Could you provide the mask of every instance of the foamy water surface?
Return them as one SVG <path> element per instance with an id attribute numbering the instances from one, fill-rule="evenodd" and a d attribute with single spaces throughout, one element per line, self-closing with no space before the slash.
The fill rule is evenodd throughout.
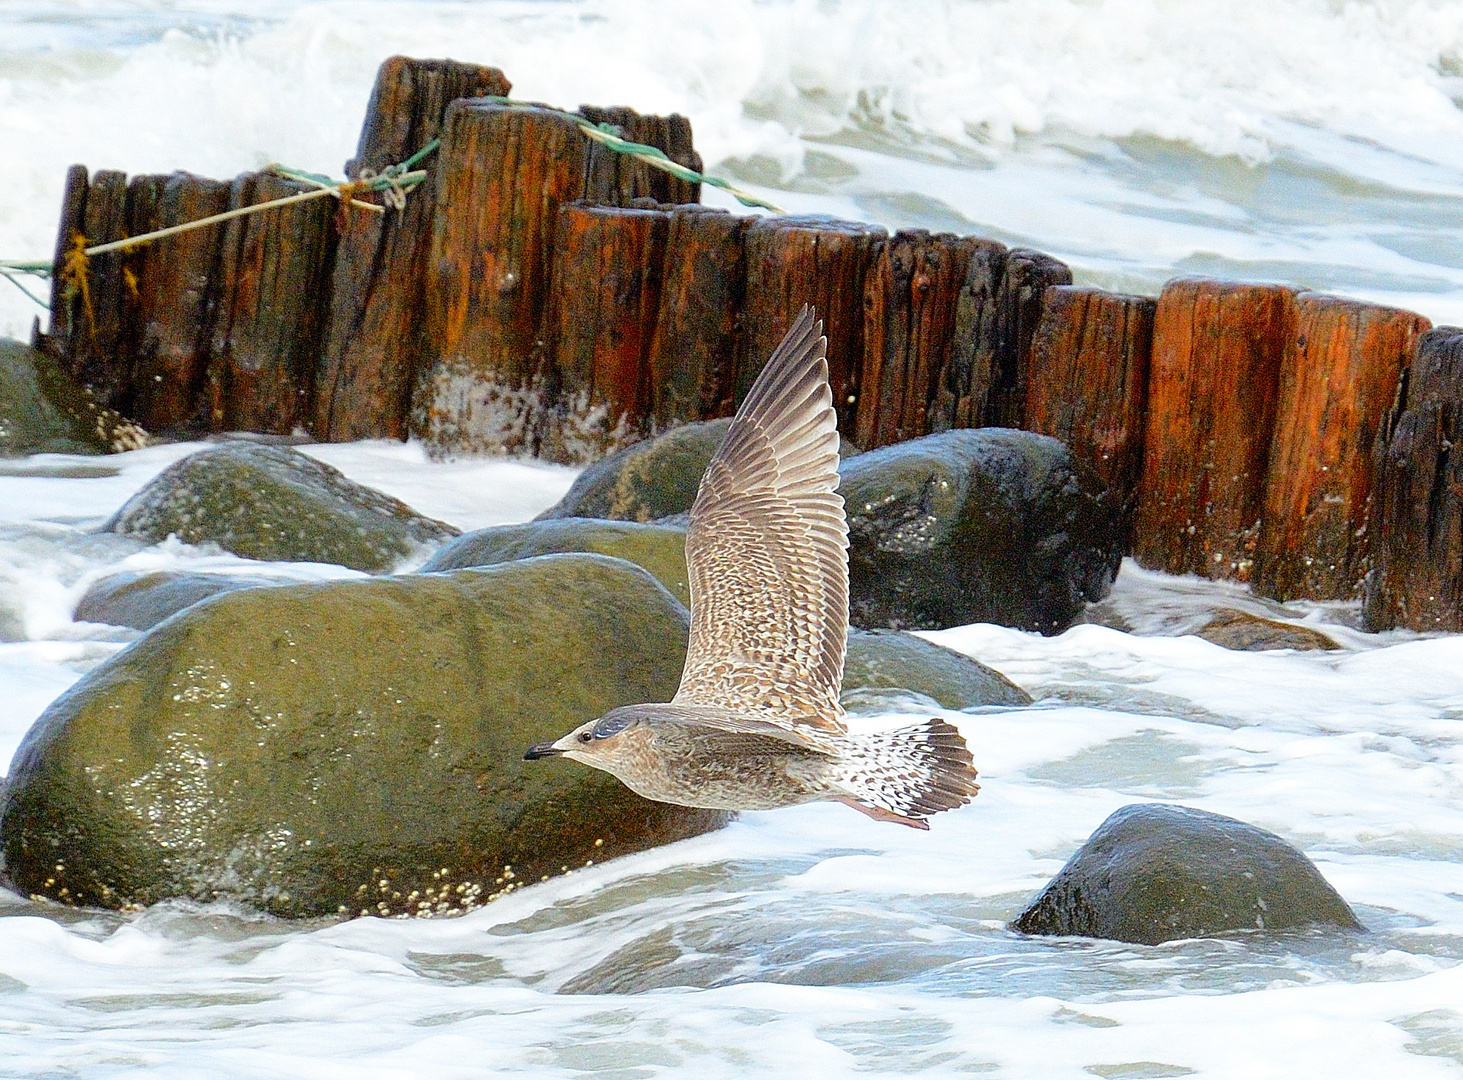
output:
<path id="1" fill-rule="evenodd" d="M 1463 1047 L 1463 638 L 1359 633 L 1348 606 L 1277 608 L 1232 587 L 1149 574 L 1127 565 L 1109 606 L 1140 634 L 1082 625 L 1052 640 L 983 625 L 929 635 L 999 668 L 1041 699 L 1034 708 L 943 714 L 968 737 L 983 775 L 980 799 L 917 835 L 829 805 L 747 816 L 721 832 L 533 886 L 464 918 L 442 922 L 283 923 L 216 906 L 163 905 L 133 916 L 75 912 L 0 892 L 0 1074 L 30 1077 L 476 1076 L 495 1071 L 569 1077 L 921 1074 L 1019 1077 L 1458 1076 Z M 15 2 L 0 7 L 0 258 L 48 257 L 66 165 L 227 175 L 274 160 L 335 173 L 352 151 L 375 66 L 394 51 L 499 64 L 525 97 L 686 112 L 709 166 L 795 209 L 1000 237 L 1069 259 L 1081 280 L 1149 292 L 1177 271 L 1271 278 L 1402 304 L 1440 321 L 1463 321 L 1463 5 L 1451 2 L 1061 0 L 856 2 L 342 3 Z M 1021 939 L 1004 926 L 1112 809 L 1143 799 L 1173 801 L 1249 820 L 1296 842 L 1358 911 L 1365 933 L 1257 934 L 1149 948 L 1093 941 Z M 176 444 L 105 459 L 47 457 L 0 464 L 0 763 L 51 699 L 136 635 L 70 619 L 88 583 L 117 569 L 200 568 L 301 580 L 354 575 L 339 566 L 255 563 L 173 542 L 148 547 L 94 531 L 131 493 L 193 446 Z M 415 445 L 363 443 L 307 451 L 464 529 L 528 518 L 563 494 L 571 471 L 514 460 L 429 463 Z M 1236 605 L 1321 625 L 1346 647 L 1339 654 L 1233 653 L 1182 634 L 1216 607 Z M 36 309 L 0 281 L 0 332 L 24 336 Z"/>

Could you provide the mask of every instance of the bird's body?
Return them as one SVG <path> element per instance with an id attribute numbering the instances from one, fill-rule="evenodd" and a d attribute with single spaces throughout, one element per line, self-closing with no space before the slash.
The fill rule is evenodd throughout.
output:
<path id="1" fill-rule="evenodd" d="M 622 706 L 556 741 L 529 748 L 527 758 L 561 755 L 607 771 L 647 798 L 689 806 L 737 810 L 763 810 L 828 799 L 844 802 L 871 816 L 925 829 L 925 816 L 961 805 L 978 792 L 970 756 L 957 730 L 938 718 L 897 730 L 858 735 L 848 732 L 839 702 L 848 624 L 847 528 L 837 485 L 838 439 L 820 325 L 806 307 L 751 389 L 702 480 L 690 517 L 686 546 L 692 603 L 690 644 L 680 686 L 672 702 Z"/>

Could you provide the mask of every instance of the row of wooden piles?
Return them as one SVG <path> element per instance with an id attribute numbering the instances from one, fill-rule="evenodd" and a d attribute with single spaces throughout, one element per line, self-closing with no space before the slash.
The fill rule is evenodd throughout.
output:
<path id="1" fill-rule="evenodd" d="M 575 464 L 679 423 L 729 415 L 801 305 L 812 302 L 825 322 L 841 430 L 866 449 L 961 426 L 1023 427 L 1063 438 L 1123 496 L 1136 559 L 1150 568 L 1246 582 L 1278 599 L 1365 599 L 1372 626 L 1463 630 L 1463 469 L 1451 452 L 1463 405 L 1463 330 L 1431 330 L 1421 315 L 1281 286 L 1180 278 L 1154 299 L 1073 286 L 1069 268 L 1047 255 L 986 240 L 817 218 L 737 216 L 698 205 L 699 189 L 586 140 L 573 121 L 551 110 L 481 100 L 510 90 L 501 71 L 452 62 L 393 59 L 381 67 L 351 177 L 403 160 L 440 135 L 429 178 L 400 209 L 376 216 L 323 199 L 93 259 L 84 290 L 64 265 L 77 234 L 96 244 L 302 190 L 267 172 L 223 182 L 183 174 L 132 177 L 73 168 L 63 208 L 50 333 L 41 342 L 110 405 L 154 432 L 183 436 L 225 430 L 310 434 L 320 440 L 421 436 L 433 452 L 522 452 Z M 587 107 L 580 112 L 699 170 L 686 120 Z"/>

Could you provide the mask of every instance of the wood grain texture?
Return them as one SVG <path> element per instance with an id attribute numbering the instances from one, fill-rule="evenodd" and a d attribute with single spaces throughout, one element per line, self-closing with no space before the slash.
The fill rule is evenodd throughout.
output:
<path id="1" fill-rule="evenodd" d="M 549 330 L 553 358 L 543 385 L 548 403 L 536 431 L 538 457 L 566 464 L 585 464 L 641 438 L 647 432 L 652 400 L 650 355 L 659 310 L 670 215 L 666 211 L 573 204 L 560 207 L 554 248 L 553 293 Z"/>
<path id="2" fill-rule="evenodd" d="M 937 410 L 941 373 L 955 336 L 961 294 L 966 285 L 972 259 L 985 249 L 982 242 L 944 234 L 932 235 L 923 231 L 901 231 L 883 242 L 865 285 L 864 349 L 853 439 L 864 450 L 928 434 L 932 429 L 932 407 Z"/>
<path id="3" fill-rule="evenodd" d="M 336 237 L 334 199 L 317 199 L 231 220 L 223 225 L 208 367 L 207 394 L 211 430 L 235 430 L 287 434 L 314 424 L 314 375 L 324 323 L 329 307 L 331 269 Z M 250 206 L 309 190 L 306 186 L 266 173 L 240 175 L 231 187 L 230 208 Z"/>
<path id="4" fill-rule="evenodd" d="M 407 437 L 410 394 L 417 374 L 429 356 L 425 334 L 425 284 L 437 199 L 435 160 L 429 156 L 420 166 L 429 172 L 425 181 L 412 189 L 404 208 L 381 215 L 350 210 L 339 214 L 340 235 L 334 264 L 330 310 L 319 368 L 314 432 L 322 441 Z M 355 180 L 405 160 L 441 134 L 446 108 L 455 99 L 508 94 L 512 86 L 499 69 L 447 60 L 420 60 L 397 56 L 384 61 L 378 72 L 355 157 L 347 165 L 347 175 Z"/>
<path id="5" fill-rule="evenodd" d="M 677 424 L 731 415 L 734 407 L 734 375 L 738 351 L 740 318 L 746 291 L 744 234 L 753 219 L 693 205 L 671 207 L 663 285 L 649 361 L 651 372 L 651 420 L 657 431 Z"/>
<path id="6" fill-rule="evenodd" d="M 1249 580 L 1253 575 L 1282 367 L 1287 363 L 1294 319 L 1294 290 L 1281 286 L 1188 278 L 1168 282 L 1155 309 L 1148 395 L 1144 461 L 1134 528 L 1133 553 L 1142 566 L 1176 574 L 1193 573 L 1217 579 Z"/>
<path id="7" fill-rule="evenodd" d="M 1370 565 L 1371 545 L 1367 527 L 1375 477 L 1374 443 L 1382 418 L 1394 401 L 1401 371 L 1411 359 L 1418 338 L 1431 324 L 1415 313 L 1316 293 L 1301 293 L 1295 300 L 1296 315 L 1290 353 L 1281 374 L 1276 425 L 1266 482 L 1263 520 L 1256 555 L 1256 590 L 1277 599 L 1349 599 L 1359 596 Z"/>
<path id="8" fill-rule="evenodd" d="M 1463 328 L 1440 326 L 1421 335 L 1396 406 L 1389 412 L 1379 438 L 1378 474 L 1370 530 L 1374 543 L 1373 570 L 1366 587 L 1365 619 L 1368 629 L 1376 631 L 1401 627 L 1421 631 L 1463 631 L 1463 455 L 1457 452 L 1463 440 Z"/>
<path id="9" fill-rule="evenodd" d="M 746 294 L 742 326 L 743 334 L 735 378 L 735 401 L 740 402 L 805 303 L 813 306 L 823 321 L 828 344 L 827 358 L 834 402 L 841 432 L 854 430 L 863 354 L 864 286 L 887 232 L 877 226 L 824 217 L 759 217 L 746 232 Z"/>
<path id="10" fill-rule="evenodd" d="M 1027 429 L 1058 438 L 1069 446 L 1075 456 L 1091 465 L 1122 502 L 1125 519 L 1131 519 L 1142 475 L 1148 392 L 1148 379 L 1156 301 L 1147 297 L 1110 293 L 1098 289 L 1070 286 L 1051 286 L 1045 293 L 1041 319 L 1033 338 L 1024 414 Z"/>

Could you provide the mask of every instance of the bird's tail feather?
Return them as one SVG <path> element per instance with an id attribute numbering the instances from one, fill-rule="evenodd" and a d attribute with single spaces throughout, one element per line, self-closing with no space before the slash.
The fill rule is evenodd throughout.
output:
<path id="1" fill-rule="evenodd" d="M 839 800 L 877 819 L 893 821 L 918 828 L 929 828 L 924 819 L 932 814 L 958 807 L 974 798 L 979 790 L 973 760 L 960 733 L 951 725 L 934 717 L 923 723 L 904 728 L 850 737 L 848 748 L 839 753 L 843 768 L 838 779 Z"/>

